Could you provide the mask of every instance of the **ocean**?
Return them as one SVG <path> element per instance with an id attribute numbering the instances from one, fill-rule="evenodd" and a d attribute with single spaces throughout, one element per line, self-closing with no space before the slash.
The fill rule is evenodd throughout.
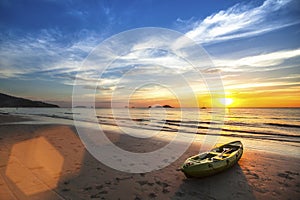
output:
<path id="1" fill-rule="evenodd" d="M 23 122 L 18 123 L 35 123 L 39 124 L 48 123 L 73 125 L 73 117 L 82 122 L 91 123 L 96 121 L 105 129 L 122 131 L 124 133 L 134 132 L 135 135 L 141 134 L 141 137 L 145 137 L 145 134 L 160 133 L 160 135 L 169 136 L 176 134 L 178 131 L 184 134 L 188 137 L 195 136 L 200 142 L 206 137 L 215 137 L 217 142 L 236 140 L 241 140 L 247 148 L 278 153 L 288 153 L 296 157 L 300 157 L 300 109 L 296 108 L 234 108 L 226 109 L 224 113 L 209 109 L 187 108 L 180 109 L 178 108 L 169 109 L 159 108 L 135 108 L 127 109 L 123 108 L 109 109 L 105 108 L 95 109 L 95 116 L 90 113 L 94 113 L 94 109 L 77 108 L 73 110 L 70 108 L 1 108 L 0 113 L 7 113 L 30 117 L 37 121 Z"/>

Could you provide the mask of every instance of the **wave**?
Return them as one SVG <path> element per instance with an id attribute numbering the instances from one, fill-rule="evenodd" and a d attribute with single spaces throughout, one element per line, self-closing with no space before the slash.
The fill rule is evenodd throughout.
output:
<path id="1" fill-rule="evenodd" d="M 263 132 L 259 131 L 245 130 L 234 129 L 222 128 L 211 127 L 198 125 L 190 125 L 171 123 L 166 123 L 166 124 L 174 126 L 190 128 L 196 128 L 200 130 L 207 130 L 209 129 L 214 130 L 218 130 L 226 132 L 228 132 L 224 135 L 228 135 L 228 134 L 233 132 L 236 133 L 244 133 L 256 135 L 274 136 L 287 137 L 289 137 L 300 138 L 300 136 L 298 135 L 289 134 L 285 134 L 270 132 Z M 241 136 L 241 134 L 238 135 Z"/>
<path id="2" fill-rule="evenodd" d="M 294 128 L 300 128 L 300 125 L 287 124 L 273 123 L 265 123 L 266 125 L 275 126 L 281 127 Z"/>
<path id="3" fill-rule="evenodd" d="M 217 133 L 213 134 L 215 133 L 207 133 L 197 132 L 197 134 L 201 135 L 205 135 L 220 136 L 227 137 L 242 138 L 253 139 L 264 140 L 268 140 L 281 142 L 296 143 L 300 143 L 300 141 L 294 141 L 293 139 L 283 138 L 275 138 L 260 136 L 255 136 L 255 137 L 252 135 L 248 135 L 232 134 Z M 292 146 L 297 146 L 298 148 L 298 145 L 294 145 Z"/>
<path id="4" fill-rule="evenodd" d="M 168 126 L 163 126 L 157 125 L 155 126 L 145 126 L 141 129 L 148 130 L 158 131 L 171 132 L 179 132 L 189 134 L 207 135 L 216 136 L 232 137 L 241 138 L 256 139 L 265 140 L 269 140 L 282 142 L 299 143 L 300 143 L 300 141 L 296 141 L 292 138 L 300 138 L 300 136 L 296 135 L 279 134 L 275 133 L 259 132 L 252 131 L 234 130 L 223 128 L 204 127 L 198 126 L 198 130 L 204 129 L 209 130 L 207 129 L 216 130 L 220 130 L 220 133 L 206 132 L 201 131 L 193 132 L 186 130 L 181 130 L 177 128 L 172 128 Z M 142 128 L 138 126 L 134 126 L 122 125 L 122 126 L 130 128 L 138 129 Z M 117 124 L 105 123 L 106 124 L 111 125 L 118 126 Z M 223 134 L 221 131 L 224 131 Z M 239 134 L 242 133 L 244 134 Z"/>
<path id="5" fill-rule="evenodd" d="M 221 125 L 223 124 L 219 122 L 205 121 L 195 121 L 169 120 L 170 119 L 163 121 L 164 120 L 158 121 L 157 121 L 153 127 L 154 128 L 153 130 L 163 129 L 164 130 L 168 130 L 173 132 L 179 130 L 179 127 L 183 127 L 201 130 L 205 130 L 209 129 L 216 130 L 220 130 L 226 132 L 226 134 L 233 133 L 251 134 L 256 135 L 275 136 L 300 138 L 300 136 L 299 135 L 291 134 L 287 134 L 272 132 L 263 132 L 260 130 L 256 131 L 252 130 L 245 130 L 237 129 L 223 128 L 208 126 L 202 126 L 205 125 Z M 225 122 L 224 125 L 231 126 L 237 126 L 245 128 L 249 127 L 253 127 L 258 128 L 256 127 L 264 128 L 262 124 L 256 124 L 258 123 L 251 124 L 243 122 L 232 122 L 228 121 L 230 122 Z M 138 118 L 133 118 L 133 119 L 121 117 L 102 117 L 98 116 L 98 118 L 110 119 L 119 120 L 130 121 L 130 120 L 138 122 L 150 122 L 151 120 L 152 119 Z M 265 123 L 266 125 L 281 126 L 296 128 L 300 128 L 300 126 L 296 125 L 283 124 L 271 123 Z M 149 129 L 149 125 L 147 128 L 144 126 L 144 128 L 148 129 Z M 147 125 L 149 124 L 139 124 L 141 125 Z M 136 128 L 140 128 L 142 127 L 138 127 Z M 99 122 L 102 123 L 104 122 Z"/>
<path id="6" fill-rule="evenodd" d="M 69 115 L 80 115 L 80 113 L 66 112 L 64 112 L 64 114 Z"/>
<path id="7" fill-rule="evenodd" d="M 289 124 L 270 122 L 261 122 L 260 120 L 252 121 L 233 121 L 233 120 L 224 122 L 225 127 L 221 127 L 222 123 L 217 121 L 212 121 L 206 120 L 202 121 L 182 119 L 169 119 L 165 120 L 143 117 L 144 116 L 134 118 L 118 116 L 114 118 L 110 113 L 103 116 L 97 116 L 98 120 L 98 123 L 105 125 L 118 126 L 115 120 L 120 120 L 122 124 L 121 126 L 137 129 L 143 129 L 157 131 L 172 132 L 177 132 L 179 131 L 188 134 L 211 135 L 229 137 L 246 138 L 266 140 L 273 140 L 281 142 L 300 143 L 298 131 L 292 130 L 286 133 L 277 127 L 296 128 L 294 129 L 300 128 L 300 125 L 296 124 Z M 60 114 L 30 113 L 17 113 L 19 114 L 32 115 L 48 117 L 69 120 L 73 120 L 73 115 L 81 115 L 80 113 L 74 113 L 67 111 L 65 111 Z M 94 121 L 87 119 L 86 120 L 82 114 L 82 119 L 80 121 L 93 123 Z M 214 133 L 214 131 L 207 131 L 211 129 L 220 131 L 218 133 Z M 251 118 L 249 117 L 231 117 L 231 119 L 236 118 Z M 1 114 L 8 114 L 4 111 L 0 111 Z M 137 122 L 132 125 L 129 121 Z"/>

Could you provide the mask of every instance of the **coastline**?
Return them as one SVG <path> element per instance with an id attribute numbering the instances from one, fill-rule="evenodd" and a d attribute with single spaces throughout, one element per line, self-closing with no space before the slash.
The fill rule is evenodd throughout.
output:
<path id="1" fill-rule="evenodd" d="M 64 125 L 42 124 L 38 125 L 30 124 L 0 124 L 0 199 L 102 199 L 180 199 L 265 199 L 298 199 L 300 192 L 299 172 L 300 158 L 285 156 L 265 152 L 246 149 L 239 163 L 232 168 L 220 174 L 202 179 L 186 179 L 184 175 L 176 170 L 185 159 L 199 152 L 198 143 L 193 143 L 185 153 L 176 161 L 163 169 L 143 174 L 133 174 L 116 171 L 104 165 L 91 156 L 86 150 L 76 133 L 75 127 L 71 125 Z M 143 140 L 132 142 L 132 138 L 123 134 L 122 138 L 117 132 L 106 132 L 111 140 L 120 147 L 130 151 L 143 152 L 150 151 L 165 145 L 166 141 L 155 139 Z M 30 120 L 23 117 L 8 115 L 0 115 L 0 123 Z"/>

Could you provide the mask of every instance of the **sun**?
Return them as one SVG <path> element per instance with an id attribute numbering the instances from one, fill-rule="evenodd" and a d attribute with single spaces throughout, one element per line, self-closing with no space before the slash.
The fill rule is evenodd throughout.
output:
<path id="1" fill-rule="evenodd" d="M 234 100 L 231 98 L 220 98 L 219 101 L 223 106 L 229 106 L 233 104 Z"/>

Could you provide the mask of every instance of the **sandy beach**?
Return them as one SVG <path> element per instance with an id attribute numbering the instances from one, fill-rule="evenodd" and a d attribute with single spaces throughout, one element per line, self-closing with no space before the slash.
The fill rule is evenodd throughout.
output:
<path id="1" fill-rule="evenodd" d="M 10 115 L 0 115 L 0 199 L 110 199 L 233 199 L 300 199 L 300 182 L 299 173 L 300 159 L 293 157 L 245 149 L 242 157 L 238 164 L 226 171 L 211 177 L 200 179 L 187 179 L 184 174 L 176 170 L 185 159 L 199 151 L 199 146 L 193 143 L 186 152 L 175 162 L 163 169 L 147 173 L 134 174 L 117 171 L 104 165 L 89 154 L 77 135 L 75 127 L 62 125 L 6 124 L 10 122 L 22 121 L 27 119 Z M 165 145 L 166 141 L 154 139 L 140 140 L 114 132 L 106 133 L 113 142 L 120 147 L 134 152 L 146 152 Z"/>
<path id="2" fill-rule="evenodd" d="M 176 199 L 191 200 L 300 200 L 300 19 L 300 0 L 240 0 L 200 1 L 106 0 L 80 1 L 39 0 L 34 1 L 0 0 L 0 200 L 91 200 L 95 199 L 120 200 Z"/>

